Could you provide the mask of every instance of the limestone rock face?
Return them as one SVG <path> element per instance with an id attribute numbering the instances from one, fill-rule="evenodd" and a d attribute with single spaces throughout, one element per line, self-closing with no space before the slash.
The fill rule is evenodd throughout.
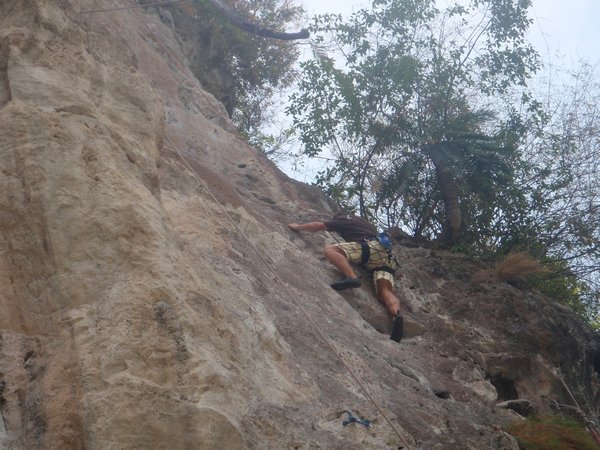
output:
<path id="1" fill-rule="evenodd" d="M 0 447 L 63 449 L 246 449 L 518 448 L 515 440 L 500 429 L 520 415 L 495 404 L 524 398 L 541 411 L 549 411 L 551 401 L 595 412 L 597 397 L 587 353 L 599 347 L 591 331 L 568 310 L 534 292 L 524 292 L 506 284 L 473 285 L 469 280 L 480 265 L 464 257 L 417 247 L 400 246 L 395 253 L 403 265 L 397 280 L 397 290 L 407 309 L 407 320 L 418 331 L 398 344 L 388 339 L 390 320 L 374 298 L 369 283 L 357 291 L 337 293 L 327 286 L 339 276 L 321 256 L 321 247 L 332 238 L 327 235 L 290 233 L 287 222 L 326 219 L 335 206 L 315 189 L 290 179 L 237 137 L 222 105 L 204 91 L 191 75 L 174 28 L 156 8 L 83 14 L 77 12 L 115 5 L 91 0 L 3 0 L 0 4 L 0 413 Z M 347 409 L 372 422 L 370 428 L 354 423 L 343 427 Z"/>

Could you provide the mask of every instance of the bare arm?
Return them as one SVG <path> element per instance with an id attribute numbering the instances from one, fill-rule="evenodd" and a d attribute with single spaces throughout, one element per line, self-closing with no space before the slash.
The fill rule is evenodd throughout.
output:
<path id="1" fill-rule="evenodd" d="M 291 223 L 287 226 L 293 231 L 307 231 L 311 232 L 326 231 L 327 229 L 325 223 L 321 222 L 312 222 L 303 224 Z"/>

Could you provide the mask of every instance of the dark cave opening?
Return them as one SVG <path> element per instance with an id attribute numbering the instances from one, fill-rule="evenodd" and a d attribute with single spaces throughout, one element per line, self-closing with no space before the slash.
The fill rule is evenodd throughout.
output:
<path id="1" fill-rule="evenodd" d="M 494 375 L 492 376 L 488 375 L 488 378 L 491 383 L 496 389 L 498 396 L 498 400 L 499 402 L 518 399 L 518 394 L 513 381 L 504 377 L 500 375 Z"/>

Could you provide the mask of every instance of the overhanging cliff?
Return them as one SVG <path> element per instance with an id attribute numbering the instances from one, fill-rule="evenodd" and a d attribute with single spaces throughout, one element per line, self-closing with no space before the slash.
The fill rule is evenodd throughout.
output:
<path id="1" fill-rule="evenodd" d="M 466 257 L 419 247 L 400 246 L 396 252 L 402 267 L 396 290 L 421 331 L 397 344 L 388 339 L 389 318 L 368 287 L 339 295 L 327 285 L 338 276 L 320 254 L 329 236 L 292 234 L 287 222 L 328 218 L 335 206 L 316 190 L 290 179 L 237 137 L 223 107 L 197 83 L 190 72 L 177 35 L 156 9 L 77 14 L 112 2 L 64 0 L 2 0 L 0 8 L 0 330 L 0 445 L 9 448 L 140 448 L 270 448 L 275 449 L 518 448 L 502 427 L 521 416 L 496 404 L 507 400 L 526 399 L 542 411 L 548 411 L 552 401 L 580 407 L 586 414 L 596 410 L 596 390 L 588 356 L 598 345 L 592 332 L 568 310 L 538 294 L 503 283 L 472 284 L 469 279 L 482 266 Z M 372 421 L 370 429 L 358 424 L 342 426 L 346 409 Z"/>

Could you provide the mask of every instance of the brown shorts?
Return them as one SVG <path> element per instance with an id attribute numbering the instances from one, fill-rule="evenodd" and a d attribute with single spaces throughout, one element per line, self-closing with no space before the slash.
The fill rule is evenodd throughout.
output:
<path id="1" fill-rule="evenodd" d="M 369 271 L 379 267 L 387 267 L 395 271 L 395 263 L 389 260 L 389 256 L 387 250 L 376 240 L 367 241 L 370 249 L 370 258 L 365 266 Z M 352 263 L 361 264 L 362 256 L 362 248 L 360 243 L 356 242 L 343 242 L 343 243 L 334 244 L 339 248 L 344 251 L 347 259 Z M 394 276 L 392 273 L 382 270 L 375 270 L 373 273 L 373 281 L 377 292 L 377 280 L 384 279 L 391 283 L 392 289 L 394 286 Z"/>

